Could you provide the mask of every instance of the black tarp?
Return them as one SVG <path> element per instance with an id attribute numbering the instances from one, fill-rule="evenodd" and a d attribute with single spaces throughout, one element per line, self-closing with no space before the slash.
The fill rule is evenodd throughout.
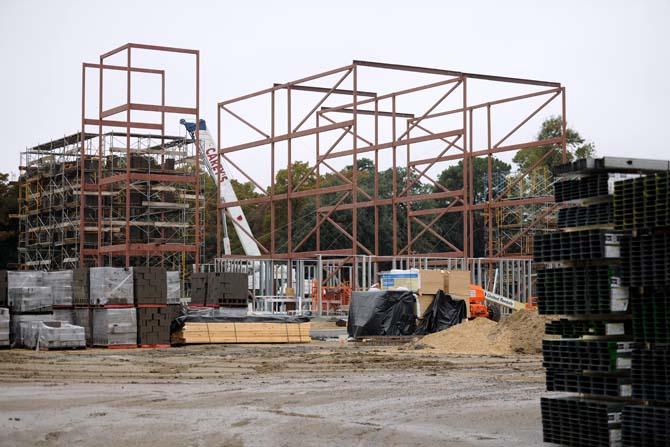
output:
<path id="1" fill-rule="evenodd" d="M 370 291 L 366 292 L 353 292 L 349 308 L 348 327 L 348 333 L 350 337 L 374 336 L 383 335 L 389 336 L 412 335 L 416 328 L 416 315 L 415 306 L 416 300 L 413 293 L 408 291 Z"/>
<path id="2" fill-rule="evenodd" d="M 433 301 L 427 309 L 415 333 L 417 335 L 423 335 L 440 331 L 461 323 L 467 316 L 466 301 L 452 299 L 451 296 L 440 290 Z"/>
<path id="3" fill-rule="evenodd" d="M 311 321 L 306 317 L 302 317 L 281 315 L 265 316 L 249 316 L 227 315 L 219 315 L 215 316 L 199 314 L 188 314 L 179 317 L 172 321 L 171 326 L 171 332 L 177 332 L 181 330 L 187 322 L 208 323 L 215 323 L 219 322 L 228 323 L 303 323 Z"/>

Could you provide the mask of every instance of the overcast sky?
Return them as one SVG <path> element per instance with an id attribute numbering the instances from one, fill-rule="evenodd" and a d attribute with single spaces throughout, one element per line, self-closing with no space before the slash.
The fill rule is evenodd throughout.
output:
<path id="1" fill-rule="evenodd" d="M 0 125 L 5 137 L 0 172 L 18 173 L 19 153 L 27 147 L 78 131 L 81 109 L 81 62 L 96 62 L 99 54 L 129 41 L 199 49 L 201 53 L 201 114 L 214 123 L 217 101 L 350 63 L 354 58 L 557 81 L 567 87 L 569 125 L 595 144 L 599 154 L 670 159 L 667 137 L 670 84 L 667 78 L 670 50 L 670 1 L 563 1 L 557 2 L 517 1 L 346 1 L 330 2 L 302 1 L 233 2 L 213 1 L 59 1 L 1 0 L 0 5 L 0 60 L 4 61 L 0 76 Z"/>

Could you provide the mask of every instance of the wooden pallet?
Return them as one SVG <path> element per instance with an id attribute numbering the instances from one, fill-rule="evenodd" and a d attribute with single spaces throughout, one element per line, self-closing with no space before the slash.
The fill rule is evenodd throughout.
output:
<path id="1" fill-rule="evenodd" d="M 310 323 L 232 323 L 217 322 L 213 323 L 186 323 L 182 331 L 173 334 L 172 339 L 175 344 L 245 343 L 307 343 L 311 342 L 310 331 Z"/>

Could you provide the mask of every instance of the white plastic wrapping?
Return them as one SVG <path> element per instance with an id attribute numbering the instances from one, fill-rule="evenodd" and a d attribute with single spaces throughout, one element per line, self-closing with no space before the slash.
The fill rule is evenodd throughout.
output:
<path id="1" fill-rule="evenodd" d="M 11 315 L 10 328 L 10 337 L 12 345 L 19 347 L 24 346 L 24 339 L 25 333 L 30 323 L 36 321 L 53 321 L 53 313 L 48 313 L 46 314 L 15 314 Z"/>
<path id="2" fill-rule="evenodd" d="M 90 303 L 96 305 L 119 304 L 133 304 L 133 273 L 132 268 L 100 267 L 95 267 L 89 269 L 90 281 Z"/>
<path id="3" fill-rule="evenodd" d="M 0 308 L 0 346 L 5 347 L 10 345 L 10 314 L 8 308 Z"/>
<path id="4" fill-rule="evenodd" d="M 167 285 L 167 304 L 179 304 L 181 297 L 181 288 L 180 271 L 166 271 Z"/>
<path id="5" fill-rule="evenodd" d="M 127 308 L 115 309 L 105 308 L 103 309 L 92 309 L 92 333 L 93 345 L 99 346 L 120 345 L 137 345 L 137 320 L 135 308 Z"/>
<path id="6" fill-rule="evenodd" d="M 16 312 L 43 312 L 52 310 L 53 304 L 52 287 L 22 287 L 8 289 L 8 299 L 10 308 Z"/>
<path id="7" fill-rule="evenodd" d="M 47 312 L 51 310 L 53 305 L 52 288 L 44 282 L 44 273 L 40 271 L 7 271 L 8 295 L 8 302 L 9 308 L 16 312 Z"/>
<path id="8" fill-rule="evenodd" d="M 69 306 L 73 305 L 73 290 L 72 286 L 73 280 L 73 274 L 72 270 L 65 270 L 63 271 L 45 272 L 43 277 L 44 285 L 48 285 L 52 288 L 53 304 L 56 306 Z"/>
<path id="9" fill-rule="evenodd" d="M 84 328 L 59 321 L 36 321 L 28 323 L 25 333 L 24 340 L 25 347 L 36 349 L 45 348 L 49 349 L 72 348 L 82 348 L 86 346 L 85 335 Z"/>
<path id="10" fill-rule="evenodd" d="M 59 321 L 70 324 L 75 324 L 74 309 L 53 309 L 53 321 Z"/>

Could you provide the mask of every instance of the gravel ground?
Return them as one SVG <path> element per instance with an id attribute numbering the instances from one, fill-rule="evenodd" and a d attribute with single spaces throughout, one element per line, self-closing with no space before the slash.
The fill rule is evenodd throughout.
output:
<path id="1" fill-rule="evenodd" d="M 353 446 L 541 446 L 540 397 L 543 393 L 544 379 L 540 356 L 459 356 L 431 353 L 429 349 L 413 350 L 332 342 L 314 342 L 307 345 L 238 345 L 192 346 L 159 350 L 100 350 L 36 352 L 22 350 L 0 351 L 0 443 L 4 446 L 138 445 L 147 446 L 294 446 L 298 445 Z"/>

